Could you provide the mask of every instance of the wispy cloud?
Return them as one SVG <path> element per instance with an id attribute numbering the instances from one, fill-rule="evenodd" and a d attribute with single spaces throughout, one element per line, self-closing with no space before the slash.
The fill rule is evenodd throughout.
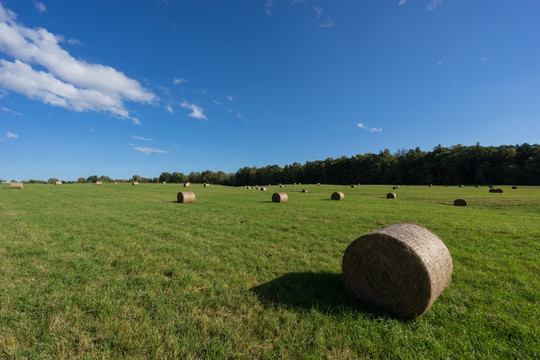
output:
<path id="1" fill-rule="evenodd" d="M 5 136 L 7 137 L 5 138 L 11 138 L 15 139 L 19 137 L 19 135 L 14 133 L 12 133 L 8 131 Z"/>
<path id="2" fill-rule="evenodd" d="M 173 84 L 176 85 L 184 83 L 187 83 L 187 80 L 182 78 L 174 78 L 173 80 Z"/>
<path id="3" fill-rule="evenodd" d="M 34 1 L 33 3 L 36 9 L 41 13 L 43 13 L 47 11 L 47 9 L 45 5 L 42 2 L 38 1 Z"/>
<path id="4" fill-rule="evenodd" d="M 272 16 L 273 14 L 272 12 L 274 7 L 276 6 L 275 1 L 276 0 L 266 0 L 265 5 L 265 11 L 267 15 Z"/>
<path id="5" fill-rule="evenodd" d="M 319 28 L 329 28 L 335 25 L 335 19 L 328 17 L 325 23 L 319 24 Z"/>
<path id="6" fill-rule="evenodd" d="M 442 3 L 442 0 L 431 0 L 426 4 L 426 8 L 428 11 L 432 11 Z"/>
<path id="7" fill-rule="evenodd" d="M 398 5 L 400 5 L 400 6 L 405 4 L 407 0 L 399 0 Z"/>
<path id="8" fill-rule="evenodd" d="M 145 141 L 152 141 L 155 139 L 150 138 L 146 138 L 138 136 L 132 136 L 133 139 Z"/>
<path id="9" fill-rule="evenodd" d="M 218 105 L 221 106 L 222 104 L 222 103 L 216 100 L 212 100 L 213 103 Z"/>
<path id="10" fill-rule="evenodd" d="M 194 104 L 191 104 L 184 100 L 180 105 L 183 108 L 189 109 L 192 111 L 188 116 L 192 117 L 197 119 L 208 120 L 207 118 L 204 114 L 204 109 Z"/>
<path id="11" fill-rule="evenodd" d="M 357 126 L 360 128 L 373 133 L 374 132 L 378 132 L 378 133 L 382 132 L 382 129 L 380 128 L 371 128 L 366 126 L 362 123 L 357 123 Z"/>
<path id="12" fill-rule="evenodd" d="M 174 112 L 173 108 L 169 105 L 168 105 L 165 107 L 168 112 L 172 114 L 174 114 Z"/>
<path id="13" fill-rule="evenodd" d="M 320 18 L 323 14 L 324 13 L 324 9 L 320 7 L 314 7 L 315 15 L 316 13 L 316 18 Z"/>
<path id="14" fill-rule="evenodd" d="M 162 150 L 146 147 L 134 147 L 134 150 L 141 152 L 147 155 L 150 155 L 155 153 L 160 154 L 164 154 L 168 153 L 168 151 Z"/>
<path id="15" fill-rule="evenodd" d="M 17 112 L 9 108 L 5 107 L 1 107 L 1 110 L 7 112 L 8 112 L 15 115 L 22 116 L 23 114 L 19 112 Z"/>
<path id="16" fill-rule="evenodd" d="M 26 27 L 18 22 L 16 14 L 6 8 L 0 2 L 0 51 L 11 57 L 13 61 L 0 59 L 0 87 L 6 90 L 13 91 L 50 105 L 62 107 L 79 112 L 88 111 L 107 112 L 117 117 L 130 119 L 136 124 L 141 123 L 138 119 L 131 117 L 124 105 L 125 100 L 143 103 L 153 103 L 157 98 L 153 93 L 145 89 L 135 80 L 129 78 L 121 72 L 111 67 L 99 64 L 92 64 L 76 59 L 60 46 L 61 38 L 42 28 L 34 29 Z M 45 70 L 35 70 L 32 65 L 38 66 Z"/>
<path id="17" fill-rule="evenodd" d="M 233 97 L 231 96 L 227 96 L 227 100 L 231 102 L 234 101 Z"/>

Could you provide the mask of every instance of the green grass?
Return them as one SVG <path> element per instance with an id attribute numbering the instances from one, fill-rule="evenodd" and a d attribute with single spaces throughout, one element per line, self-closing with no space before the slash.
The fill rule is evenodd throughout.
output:
<path id="1" fill-rule="evenodd" d="M 270 203 L 271 194 L 281 189 L 273 185 L 267 192 L 217 186 L 191 185 L 198 198 L 194 204 L 176 204 L 176 192 L 187 190 L 176 184 L 142 184 L 136 187 L 125 184 L 67 184 L 61 185 L 26 185 L 21 191 L 0 185 L 0 358 L 245 358 L 305 359 L 412 358 L 538 358 L 540 353 L 540 279 L 540 187 L 520 187 L 516 190 L 503 186 L 504 194 L 489 194 L 487 188 L 423 187 L 403 186 L 395 191 L 389 186 L 360 186 L 354 189 L 342 186 L 286 185 L 289 203 Z M 400 321 L 379 310 L 363 307 L 348 295 L 341 282 L 341 259 L 347 245 L 359 236 L 400 220 L 418 222 L 437 234 L 451 251 L 455 269 L 449 286 L 425 315 L 413 321 Z M 332 191 L 344 191 L 344 201 L 329 200 Z M 458 196 L 467 200 L 467 208 L 451 206 Z M 386 192 L 398 192 L 397 200 L 385 200 Z"/>

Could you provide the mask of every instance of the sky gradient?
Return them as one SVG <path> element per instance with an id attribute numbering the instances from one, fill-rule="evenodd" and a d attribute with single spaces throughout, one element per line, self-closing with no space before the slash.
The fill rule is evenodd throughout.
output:
<path id="1" fill-rule="evenodd" d="M 540 1 L 446 0 L 247 0 L 239 1 L 197 0 L 95 0 L 66 1 L 1 0 L 0 11 L 0 180 L 56 179 L 71 180 L 96 174 L 128 179 L 135 174 L 153 178 L 164 172 L 220 171 L 233 172 L 244 166 L 282 165 L 373 152 L 414 148 L 430 150 L 437 145 L 492 145 L 540 143 Z"/>

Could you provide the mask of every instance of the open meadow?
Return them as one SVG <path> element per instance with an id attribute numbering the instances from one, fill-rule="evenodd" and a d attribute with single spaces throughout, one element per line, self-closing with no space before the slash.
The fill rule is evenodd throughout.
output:
<path id="1" fill-rule="evenodd" d="M 24 189 L 10 189 L 9 184 L 1 184 L 0 195 L 0 358 L 177 358 L 306 359 L 411 358 L 539 358 L 540 348 L 540 187 L 499 186 L 505 193 L 489 193 L 487 187 L 402 186 L 394 191 L 390 185 L 334 186 L 299 185 L 267 186 L 268 192 L 212 185 L 193 184 L 188 190 L 178 184 L 104 184 L 24 185 Z M 356 238 L 390 224 L 403 221 L 420 223 L 439 236 L 451 252 L 454 268 L 451 283 L 425 315 L 412 321 L 397 320 L 383 311 L 362 306 L 347 293 L 341 278 L 341 260 L 346 247 Z M 180 204 L 175 201 L 178 191 L 194 191 L 197 197 L 196 203 Z M 289 199 L 287 203 L 271 203 L 273 192 L 286 191 Z M 329 200 L 333 191 L 341 191 L 346 195 L 343 201 Z M 457 197 L 468 201 L 467 207 L 452 206 Z M 385 199 L 387 192 L 397 192 L 396 200 Z"/>

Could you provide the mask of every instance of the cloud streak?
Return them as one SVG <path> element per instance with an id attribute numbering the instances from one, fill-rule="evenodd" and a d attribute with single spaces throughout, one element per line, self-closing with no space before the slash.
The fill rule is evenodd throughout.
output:
<path id="1" fill-rule="evenodd" d="M 17 139 L 19 137 L 18 134 L 12 133 L 8 131 L 5 136 L 7 137 L 5 138 L 10 138 Z"/>
<path id="2" fill-rule="evenodd" d="M 133 139 L 144 141 L 152 141 L 155 139 L 150 138 L 146 138 L 138 136 L 132 136 Z"/>
<path id="3" fill-rule="evenodd" d="M 45 5 L 42 2 L 38 1 L 34 1 L 33 3 L 36 9 L 41 13 L 43 13 L 47 11 L 47 9 Z"/>
<path id="4" fill-rule="evenodd" d="M 189 109 L 192 111 L 188 116 L 198 119 L 204 120 L 208 120 L 206 116 L 204 114 L 204 109 L 194 104 L 191 104 L 184 100 L 180 105 L 183 108 Z"/>
<path id="5" fill-rule="evenodd" d="M 168 153 L 168 151 L 162 150 L 146 147 L 134 147 L 134 150 L 141 152 L 147 155 L 150 155 L 155 153 L 158 154 L 164 154 Z"/>
<path id="6" fill-rule="evenodd" d="M 76 59 L 60 46 L 64 37 L 55 35 L 42 28 L 33 29 L 26 27 L 18 22 L 15 14 L 0 3 L 0 51 L 12 57 L 15 61 L 0 60 L 0 87 L 7 90 L 16 92 L 38 101 L 80 112 L 87 111 L 107 112 L 117 117 L 129 119 L 138 124 L 139 120 L 130 116 L 124 105 L 124 101 L 130 101 L 144 103 L 152 103 L 158 99 L 153 93 L 145 89 L 136 81 L 111 67 L 98 64 L 92 64 Z M 35 70 L 32 66 L 39 66 L 44 70 Z"/>
<path id="7" fill-rule="evenodd" d="M 431 0 L 430 2 L 426 4 L 426 8 L 428 11 L 432 11 L 436 9 L 442 2 L 442 0 Z"/>
<path id="8" fill-rule="evenodd" d="M 360 128 L 373 133 L 375 132 L 379 133 L 383 131 L 382 130 L 381 128 L 371 128 L 366 126 L 362 123 L 357 123 L 357 126 Z"/>

